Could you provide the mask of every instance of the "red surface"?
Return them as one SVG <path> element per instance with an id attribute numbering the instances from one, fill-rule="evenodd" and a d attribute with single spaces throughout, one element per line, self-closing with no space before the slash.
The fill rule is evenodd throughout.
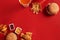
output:
<path id="1" fill-rule="evenodd" d="M 57 15 L 53 16 L 48 16 L 45 14 L 43 13 L 45 12 L 41 12 L 37 15 L 32 13 L 33 12 L 29 9 L 32 7 L 29 7 L 25 8 L 20 5 L 18 0 L 0 0 L 0 24 L 7 24 L 8 26 L 8 24 L 13 22 L 15 24 L 16 28 L 17 26 L 22 28 L 23 30 L 23 32 L 30 31 L 33 33 L 33 38 L 32 36 L 33 39 L 31 40 L 60 40 L 60 10 L 59 13 Z M 49 2 L 55 2 L 59 4 L 59 7 L 60 5 L 59 1 L 60 2 L 59 0 L 46 0 L 42 5 L 43 10 Z M 0 34 L 0 40 L 5 40 L 3 35 Z M 41 0 L 32 0 L 33 2 L 38 1 L 36 2 L 41 2 Z M 20 39 L 19 38 L 19 40 L 20 40 Z"/>

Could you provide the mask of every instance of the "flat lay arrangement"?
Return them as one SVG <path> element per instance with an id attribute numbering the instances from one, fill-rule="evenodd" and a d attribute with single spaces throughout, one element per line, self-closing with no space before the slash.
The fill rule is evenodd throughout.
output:
<path id="1" fill-rule="evenodd" d="M 28 32 L 24 33 L 22 32 L 22 28 L 18 27 L 15 29 L 14 23 L 10 23 L 12 24 L 9 24 L 9 29 L 7 25 L 5 25 L 1 24 L 0 27 L 0 33 L 6 36 L 6 40 L 17 40 L 18 39 L 17 36 L 18 34 L 20 36 L 21 40 L 32 40 L 32 32 Z M 8 30 L 13 31 L 15 30 L 15 32 L 11 32 L 7 34 L 7 32 Z"/>
<path id="2" fill-rule="evenodd" d="M 6 0 L 5 1 L 1 1 L 0 4 L 1 4 L 0 9 L 0 40 L 56 40 L 60 39 L 59 35 L 60 36 L 59 30 L 60 32 L 60 16 L 59 18 L 60 14 L 59 15 L 60 11 L 60 2 L 59 4 L 60 1 L 56 0 L 8 0 L 10 1 Z"/>
<path id="3" fill-rule="evenodd" d="M 46 9 L 48 14 L 50 15 L 57 14 L 59 11 L 59 5 L 57 3 L 53 2 L 52 3 L 48 3 L 47 6 L 47 8 Z M 42 9 L 42 5 L 40 4 L 42 4 L 47 0 L 42 0 L 39 4 L 38 2 L 32 3 L 32 8 L 30 9 L 34 12 L 32 13 L 38 14 L 39 11 L 44 11 Z M 24 6 L 25 7 L 29 7 L 29 6 L 32 1 L 33 0 L 24 0 L 26 1 L 22 0 L 19 0 L 20 4 Z M 49 11 L 50 11 L 50 12 L 49 13 Z"/>

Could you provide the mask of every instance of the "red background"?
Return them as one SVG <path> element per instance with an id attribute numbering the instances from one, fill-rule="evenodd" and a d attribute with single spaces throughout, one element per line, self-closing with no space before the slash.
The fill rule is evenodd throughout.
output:
<path id="1" fill-rule="evenodd" d="M 50 16 L 46 15 L 44 11 L 39 13 L 38 15 L 32 13 L 31 9 L 30 11 L 31 7 L 27 7 L 27 8 L 22 7 L 19 3 L 19 0 L 0 0 L 0 24 L 7 24 L 8 25 L 10 23 L 14 23 L 15 25 L 15 27 L 21 27 L 23 30 L 23 32 L 31 31 L 33 34 L 32 40 L 60 40 L 60 10 L 58 14 L 54 16 Z M 60 5 L 59 1 L 60 2 L 59 0 L 46 0 L 42 5 L 43 10 L 49 2 L 55 2 L 59 4 L 59 7 Z M 0 34 L 0 40 L 5 40 L 3 35 Z M 33 0 L 31 1 L 35 2 L 38 1 L 36 2 L 41 2 L 41 0 Z M 19 38 L 19 40 L 20 40 L 20 39 Z"/>

